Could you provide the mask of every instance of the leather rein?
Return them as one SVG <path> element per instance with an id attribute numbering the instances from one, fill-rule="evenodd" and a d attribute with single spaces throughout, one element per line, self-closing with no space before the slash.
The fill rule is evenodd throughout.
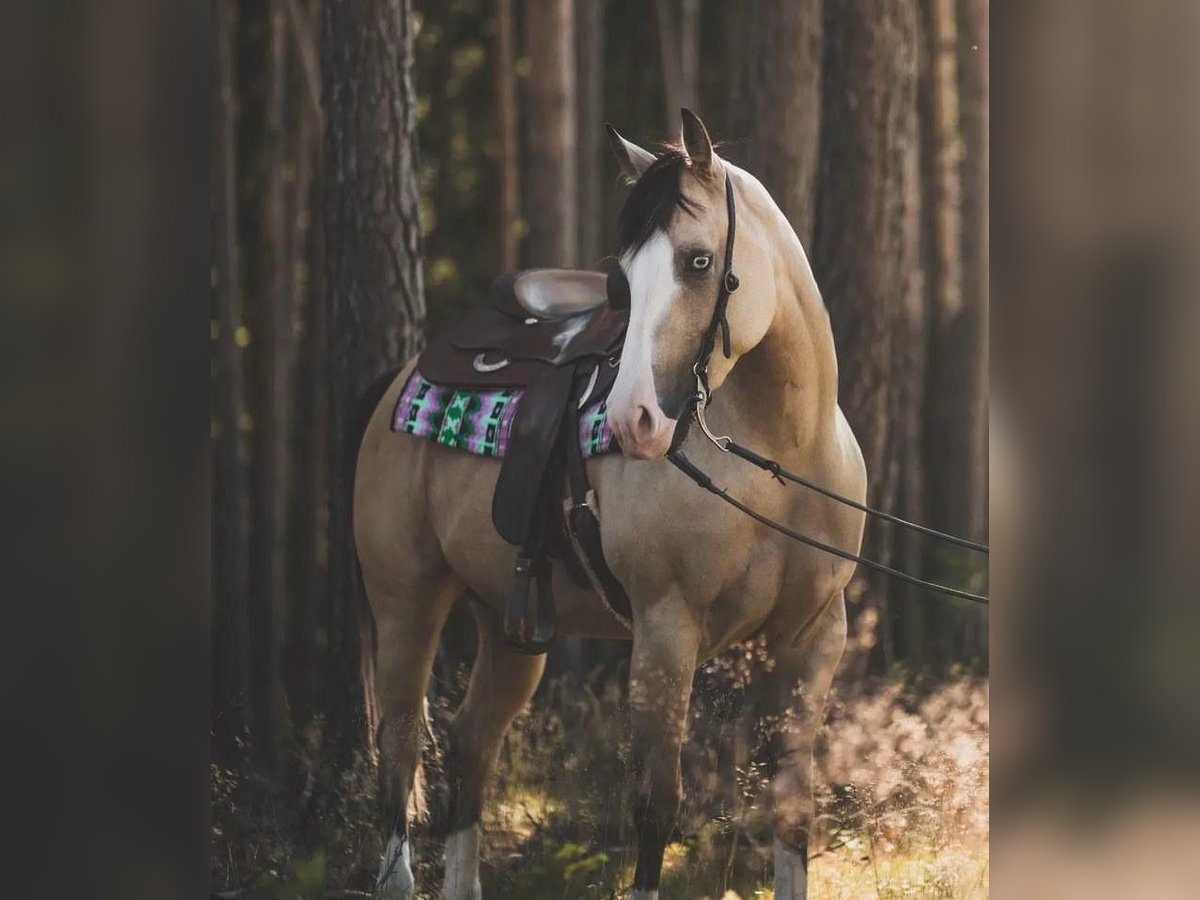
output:
<path id="1" fill-rule="evenodd" d="M 716 436 L 707 424 L 705 413 L 711 394 L 708 382 L 708 367 L 720 330 L 724 357 L 731 358 L 730 330 L 727 313 L 730 297 L 739 288 L 739 280 L 733 269 L 733 249 L 736 230 L 736 205 L 730 175 L 726 171 L 725 188 L 728 222 L 723 271 L 712 318 L 702 339 L 699 353 L 692 367 L 697 387 L 680 420 L 667 459 L 699 486 L 760 523 L 791 539 L 930 591 L 982 604 L 989 604 L 989 597 L 922 579 L 823 542 L 769 519 L 729 494 L 725 488 L 717 486 L 706 472 L 691 461 L 681 449 L 693 418 L 706 438 L 721 451 L 731 454 L 771 473 L 781 484 L 792 482 L 873 517 L 971 551 L 988 554 L 988 546 L 914 523 L 863 504 L 787 470 L 775 462 L 735 442 L 731 436 Z"/>

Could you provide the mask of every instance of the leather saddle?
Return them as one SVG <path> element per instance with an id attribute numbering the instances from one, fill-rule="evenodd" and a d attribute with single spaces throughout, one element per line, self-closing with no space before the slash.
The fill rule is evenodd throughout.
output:
<path id="1" fill-rule="evenodd" d="M 578 436 L 580 409 L 606 396 L 615 380 L 628 320 L 628 286 L 618 266 L 610 273 L 556 269 L 533 269 L 506 274 L 494 280 L 483 302 L 426 347 L 418 362 L 418 369 L 429 382 L 475 391 L 514 388 L 523 390 L 493 497 L 492 520 L 502 538 L 520 548 L 504 621 L 507 639 L 521 652 L 545 653 L 556 630 L 549 559 L 556 556 L 580 585 L 596 587 L 615 614 L 629 620 L 629 600 L 603 558 L 595 496 L 588 482 Z"/>

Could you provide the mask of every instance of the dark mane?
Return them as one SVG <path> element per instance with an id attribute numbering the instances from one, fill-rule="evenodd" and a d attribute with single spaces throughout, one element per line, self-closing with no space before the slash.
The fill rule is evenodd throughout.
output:
<path id="1" fill-rule="evenodd" d="M 642 174 L 633 186 L 618 215 L 618 255 L 641 248 L 657 230 L 667 228 L 678 210 L 694 215 L 693 205 L 681 194 L 681 172 L 687 164 L 687 158 L 681 150 L 672 147 L 664 151 Z"/>

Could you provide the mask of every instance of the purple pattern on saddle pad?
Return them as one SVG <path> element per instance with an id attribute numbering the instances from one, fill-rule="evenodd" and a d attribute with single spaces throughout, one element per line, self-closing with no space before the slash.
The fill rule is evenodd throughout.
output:
<path id="1" fill-rule="evenodd" d="M 505 456 L 510 442 L 512 426 L 523 392 L 518 389 L 483 391 L 464 391 L 434 384 L 414 370 L 407 382 L 395 407 L 392 423 L 393 431 L 411 434 L 474 454 L 501 458 Z M 607 421 L 605 402 L 601 399 L 580 412 L 579 431 L 580 448 L 585 458 L 617 450 Z"/>

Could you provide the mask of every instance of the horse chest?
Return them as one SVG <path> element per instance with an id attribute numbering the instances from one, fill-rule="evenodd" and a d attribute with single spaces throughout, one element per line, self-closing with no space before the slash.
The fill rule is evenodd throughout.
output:
<path id="1" fill-rule="evenodd" d="M 695 606 L 723 608 L 726 618 L 762 617 L 797 569 L 795 549 L 756 528 L 753 522 L 737 515 L 685 482 L 678 484 L 678 474 L 659 466 L 627 464 L 614 459 L 613 471 L 598 472 L 596 478 L 600 500 L 604 551 L 618 576 L 632 593 L 650 597 L 670 591 L 681 591 Z"/>

